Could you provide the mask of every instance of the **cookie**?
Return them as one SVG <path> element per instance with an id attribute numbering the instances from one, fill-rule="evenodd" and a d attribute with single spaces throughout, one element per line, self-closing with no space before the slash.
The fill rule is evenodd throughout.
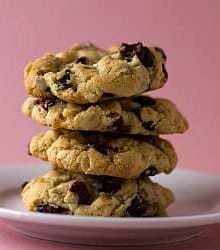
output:
<path id="1" fill-rule="evenodd" d="M 103 102 L 99 104 L 81 105 L 65 102 L 58 99 L 42 99 L 30 97 L 24 102 L 22 109 L 23 113 L 42 124 L 56 129 L 61 128 L 72 130 L 83 130 L 111 132 L 117 133 L 140 134 L 144 135 L 153 134 L 163 134 L 182 133 L 186 131 L 188 127 L 188 123 L 182 114 L 179 112 L 174 103 L 166 99 L 158 98 L 152 98 L 145 96 L 137 96 L 137 97 L 114 100 Z"/>
<path id="2" fill-rule="evenodd" d="M 148 175 L 154 175 L 163 172 L 168 174 L 173 170 L 177 162 L 177 157 L 174 149 L 168 141 L 154 136 L 139 136 L 141 137 L 127 136 L 91 132 L 81 132 L 77 131 L 71 132 L 64 130 L 48 130 L 50 131 L 43 132 L 33 137 L 29 145 L 29 150 L 30 154 L 43 160 L 49 161 L 56 165 L 59 168 L 79 173 L 94 175 L 104 175 L 125 178 L 135 178 L 144 172 Z"/>
<path id="3" fill-rule="evenodd" d="M 50 98 L 56 97 L 65 101 L 81 104 L 90 103 L 95 103 L 107 99 L 111 99 L 117 97 L 129 97 L 147 91 L 156 89 L 162 87 L 165 83 L 168 77 L 165 67 L 166 57 L 163 51 L 156 47 L 147 47 L 139 43 L 130 45 L 124 43 L 112 52 L 102 50 L 91 44 L 87 45 L 79 44 L 74 46 L 70 49 L 63 53 L 58 54 L 47 54 L 41 58 L 34 61 L 26 66 L 24 74 L 24 78 L 25 86 L 29 95 L 37 97 Z M 80 52 L 83 51 L 83 60 Z"/>
<path id="4" fill-rule="evenodd" d="M 134 180 L 126 180 L 114 177 L 96 176 L 89 176 L 52 170 L 43 176 L 38 177 L 30 181 L 24 188 L 22 192 L 22 197 L 27 210 L 36 212 L 45 213 L 65 214 L 81 216 L 100 216 L 131 217 L 158 216 L 165 213 L 166 208 L 174 201 L 174 196 L 170 190 L 158 184 L 151 181 L 148 177 L 144 176 Z"/>

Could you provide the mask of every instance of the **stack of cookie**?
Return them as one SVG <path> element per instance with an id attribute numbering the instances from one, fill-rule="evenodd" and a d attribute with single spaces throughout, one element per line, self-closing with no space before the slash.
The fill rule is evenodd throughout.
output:
<path id="1" fill-rule="evenodd" d="M 118 216 L 122 217 L 159 216 L 164 214 L 166 209 L 174 200 L 172 192 L 168 189 L 152 181 L 149 177 L 162 173 L 169 174 L 176 167 L 177 157 L 174 149 L 170 142 L 159 137 L 160 134 L 184 133 L 188 127 L 187 121 L 171 101 L 163 98 L 153 98 L 140 94 L 163 87 L 168 77 L 165 67 L 166 56 L 162 49 L 155 47 L 146 47 L 142 43 L 130 44 L 124 44 L 105 50 L 98 48 L 92 44 L 78 44 L 60 54 L 47 54 L 28 65 L 25 69 L 25 86 L 29 96 L 22 106 L 23 113 L 38 122 L 51 128 L 34 136 L 29 145 L 29 151 L 30 155 L 52 163 L 52 169 L 44 175 L 33 179 L 23 188 L 22 197 L 27 209 L 32 211 L 78 215 L 97 216 Z"/>

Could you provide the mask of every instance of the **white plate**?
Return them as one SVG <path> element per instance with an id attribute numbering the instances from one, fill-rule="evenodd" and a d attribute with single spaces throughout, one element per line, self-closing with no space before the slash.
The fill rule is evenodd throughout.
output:
<path id="1" fill-rule="evenodd" d="M 113 218 L 91 217 L 77 217 L 65 215 L 59 215 L 45 214 L 25 212 L 20 197 L 20 190 L 21 184 L 34 176 L 40 175 L 46 171 L 45 167 L 39 166 L 32 167 L 26 166 L 27 167 L 0 168 L 0 217 L 4 220 L 15 230 L 34 237 L 50 240 L 66 242 L 70 242 L 75 244 L 94 245 L 140 245 L 166 243 L 171 242 L 190 239 L 201 234 L 208 225 L 220 222 L 220 176 L 179 169 L 170 175 L 159 175 L 153 179 L 164 185 L 171 188 L 174 192 L 176 197 L 176 201 L 168 210 L 170 217 L 156 218 Z"/>

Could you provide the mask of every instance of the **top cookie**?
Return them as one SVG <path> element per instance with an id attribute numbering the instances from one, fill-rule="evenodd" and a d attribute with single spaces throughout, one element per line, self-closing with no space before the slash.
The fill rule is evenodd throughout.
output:
<path id="1" fill-rule="evenodd" d="M 162 87 L 165 83 L 168 77 L 165 67 L 166 57 L 164 53 L 160 48 L 143 46 L 142 43 L 131 44 L 131 45 L 123 43 L 122 45 L 106 51 L 96 47 L 92 44 L 77 44 L 63 53 L 55 54 L 47 54 L 31 63 L 25 67 L 24 76 L 25 86 L 28 94 L 37 97 L 49 98 L 56 97 L 65 101 L 81 104 L 90 103 L 95 103 L 106 99 L 110 99 L 118 97 L 129 97 L 147 91 L 156 89 Z"/>

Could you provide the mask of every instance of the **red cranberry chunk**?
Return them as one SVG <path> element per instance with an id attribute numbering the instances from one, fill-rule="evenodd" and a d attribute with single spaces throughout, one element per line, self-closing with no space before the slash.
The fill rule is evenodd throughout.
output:
<path id="1" fill-rule="evenodd" d="M 154 166 L 149 166 L 145 172 L 145 175 L 150 176 L 154 176 L 158 174 L 159 174 L 159 173 L 158 169 Z"/>
<path id="2" fill-rule="evenodd" d="M 121 180 L 118 178 L 111 177 L 107 176 L 101 176 L 97 177 L 94 177 L 96 181 L 96 187 L 98 192 L 103 192 L 113 194 L 117 192 L 120 189 L 121 185 Z"/>
<path id="3" fill-rule="evenodd" d="M 67 213 L 68 209 L 58 206 L 50 204 L 42 204 L 44 205 L 40 205 L 37 207 L 37 211 L 41 213 L 48 213 L 59 214 L 63 214 Z"/>
<path id="4" fill-rule="evenodd" d="M 138 43 L 132 44 L 128 44 L 124 43 L 121 45 L 120 52 L 121 56 L 127 60 L 127 61 L 131 61 L 134 56 L 136 55 L 144 66 L 147 68 L 152 67 L 154 66 L 154 62 L 155 60 L 154 56 L 150 50 L 141 43 L 140 42 Z"/>
<path id="5" fill-rule="evenodd" d="M 135 217 L 139 217 L 144 216 L 145 213 L 149 205 L 146 201 L 139 197 L 135 197 L 132 201 L 130 206 L 128 207 L 126 211 L 129 216 Z"/>
<path id="6" fill-rule="evenodd" d="M 144 107 L 151 106 L 155 105 L 156 104 L 156 100 L 150 97 L 146 96 L 138 96 L 134 98 L 133 101 L 138 103 L 142 106 Z"/>
<path id="7" fill-rule="evenodd" d="M 151 131 L 155 130 L 156 126 L 156 125 L 153 121 L 149 121 L 147 122 L 143 122 L 142 124 L 144 128 L 150 131 Z"/>
<path id="8" fill-rule="evenodd" d="M 71 184 L 70 191 L 75 193 L 77 194 L 79 199 L 78 202 L 80 204 L 88 205 L 91 204 L 91 195 L 87 186 L 86 183 L 80 180 L 75 181 L 72 185 Z"/>

